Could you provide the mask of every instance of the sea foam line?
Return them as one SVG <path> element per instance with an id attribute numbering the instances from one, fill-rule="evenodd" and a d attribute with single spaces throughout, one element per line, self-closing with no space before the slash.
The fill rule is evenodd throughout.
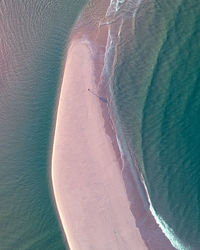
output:
<path id="1" fill-rule="evenodd" d="M 150 210 L 157 223 L 164 234 L 169 240 L 171 242 L 172 246 L 179 250 L 189 250 L 192 248 L 188 247 L 185 247 L 175 234 L 172 228 L 169 227 L 169 226 L 159 214 L 157 213 L 156 212 L 153 206 L 149 195 L 148 190 L 144 181 L 143 176 L 142 178 L 143 184 L 145 188 L 147 195 L 148 200 L 150 205 Z"/>
<path id="2" fill-rule="evenodd" d="M 177 237 L 174 232 L 164 220 L 155 210 L 152 204 L 147 187 L 144 180 L 142 173 L 140 171 L 142 183 L 145 189 L 146 197 L 149 203 L 149 208 L 156 222 L 164 234 L 169 240 L 174 248 L 178 249 L 179 250 L 188 250 L 191 248 L 187 247 L 187 249 Z M 137 183 L 139 182 L 135 167 L 132 161 L 133 159 L 131 158 L 127 143 L 123 140 L 117 136 L 116 137 L 121 156 L 123 164 L 124 165 L 123 157 L 126 151 L 127 153 L 127 159 L 131 167 L 133 175 Z M 111 65 L 113 66 L 113 64 L 109 62 L 110 54 L 114 48 L 116 46 L 115 45 L 110 32 L 110 28 L 109 27 L 108 38 L 107 37 L 106 51 L 104 61 L 104 66 L 101 77 L 103 75 L 108 73 Z M 114 13 L 118 12 L 121 4 L 125 3 L 126 0 L 110 0 L 110 4 L 108 8 L 106 13 L 106 17 L 108 17 Z M 136 4 L 135 9 L 133 14 L 133 18 L 135 16 L 140 5 L 142 1 L 143 0 L 138 0 Z M 123 131 L 122 130 L 119 124 L 119 122 L 118 121 L 116 125 L 119 133 Z M 112 88 L 109 84 L 110 96 L 111 94 L 111 100 L 115 100 L 112 97 Z M 115 109 L 113 106 L 114 110 L 115 116 L 118 117 Z M 140 190 L 141 194 L 143 194 L 140 185 L 138 185 Z M 118 38 L 119 38 L 120 31 L 122 30 L 118 31 Z M 124 167 L 125 166 L 122 166 L 122 172 Z M 111 81 L 111 77 L 109 80 Z M 144 201 L 144 197 L 142 197 L 143 199 Z"/>
<path id="3" fill-rule="evenodd" d="M 165 236 L 168 238 L 173 247 L 177 249 L 178 250 L 191 250 L 191 248 L 189 247 L 185 247 L 178 237 L 177 237 L 172 228 L 169 227 L 169 226 L 164 220 L 155 210 L 152 204 L 149 193 L 142 174 L 140 170 L 140 179 L 145 189 L 146 197 L 149 203 L 149 207 L 150 211 L 154 218 L 156 222 Z M 134 164 L 131 156 L 130 155 L 130 151 L 129 151 L 127 143 L 125 139 L 122 139 L 122 135 L 119 139 L 119 137 L 116 132 L 116 135 L 118 146 L 122 160 L 122 161 L 124 165 L 123 156 L 126 155 L 128 161 L 131 167 L 132 172 L 135 179 L 137 183 L 138 184 L 139 180 L 138 174 L 136 172 L 135 168 L 137 167 L 134 165 L 138 163 Z M 120 125 L 119 120 L 120 120 L 117 114 L 116 107 L 117 106 L 113 104 L 114 113 L 116 118 L 118 118 L 118 123 L 116 120 L 116 125 L 117 129 L 120 134 L 120 135 L 124 133 Z M 143 193 L 140 187 L 140 185 L 138 185 L 139 189 L 142 196 L 144 194 Z M 145 201 L 144 197 L 142 197 L 145 205 L 147 205 Z M 112 100 L 114 100 L 113 97 Z M 124 168 L 123 166 L 122 169 Z"/>
<path id="4" fill-rule="evenodd" d="M 165 236 L 168 238 L 173 247 L 179 250 L 191 250 L 191 248 L 187 246 L 186 248 L 181 241 L 176 235 L 173 230 L 164 220 L 155 210 L 152 204 L 149 193 L 142 174 L 140 170 L 140 179 L 136 170 L 136 168 L 140 169 L 137 165 L 137 162 L 133 161 L 132 157 L 131 157 L 127 142 L 124 136 L 121 135 L 123 135 L 123 131 L 120 124 L 120 120 L 118 115 L 117 113 L 115 101 L 112 91 L 111 87 L 110 89 L 111 93 L 112 107 L 113 113 L 116 119 L 114 119 L 115 129 L 117 130 L 115 134 L 116 134 L 116 138 L 121 157 L 123 166 L 122 167 L 122 171 L 123 173 L 124 165 L 124 155 L 126 155 L 126 157 L 131 168 L 131 171 L 136 182 L 143 200 L 145 207 L 149 207 L 150 211 L 156 222 Z M 145 195 L 142 191 L 142 189 L 140 185 L 144 185 L 143 186 L 145 190 Z M 146 200 L 147 199 L 149 204 L 148 205 Z M 142 181 L 140 183 L 139 179 Z"/>
<path id="5" fill-rule="evenodd" d="M 169 227 L 169 226 L 159 214 L 157 213 L 156 212 L 152 204 L 148 190 L 143 177 L 142 173 L 140 171 L 141 176 L 141 180 L 146 192 L 147 199 L 149 203 L 149 207 L 150 211 L 154 218 L 156 222 L 165 236 L 168 238 L 171 243 L 173 247 L 179 250 L 191 250 L 191 248 L 189 247 L 185 247 L 178 237 L 175 234 L 172 228 Z M 131 159 L 127 144 L 124 140 L 122 142 L 116 134 L 117 141 L 121 156 L 123 164 L 124 164 L 123 157 L 125 155 L 125 151 L 126 153 L 127 159 L 131 167 L 135 169 L 134 165 Z M 138 179 L 136 171 L 133 170 L 132 172 L 134 176 L 137 183 L 138 183 Z M 118 123 L 118 130 L 120 125 Z M 122 172 L 123 171 L 124 165 L 122 168 Z M 122 132 L 122 130 L 120 127 L 120 131 Z M 125 149 L 126 147 L 126 151 Z"/>
<path id="6" fill-rule="evenodd" d="M 126 3 L 124 2 L 128 0 L 117 0 L 116 4 L 116 8 L 115 8 L 117 12 L 120 8 L 121 4 Z"/>

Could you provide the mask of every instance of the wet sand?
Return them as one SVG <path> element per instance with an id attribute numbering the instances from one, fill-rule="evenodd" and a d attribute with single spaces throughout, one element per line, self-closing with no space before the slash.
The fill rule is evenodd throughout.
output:
<path id="1" fill-rule="evenodd" d="M 68 50 L 58 108 L 53 149 L 52 164 L 52 180 L 55 199 L 60 219 L 70 247 L 73 250 L 110 250 L 121 249 L 125 250 L 138 249 L 147 249 L 145 244 L 136 225 L 135 220 L 130 208 L 130 203 L 128 198 L 121 171 L 119 158 L 114 149 L 112 141 L 105 131 L 104 120 L 102 112 L 102 107 L 107 104 L 87 90 L 90 89 L 97 94 L 92 56 L 88 46 L 83 40 L 75 40 L 71 44 Z"/>
<path id="2" fill-rule="evenodd" d="M 55 128 L 51 172 L 53 191 L 59 217 L 69 244 L 72 250 L 116 250 L 138 250 L 142 249 L 157 250 L 170 250 L 174 249 L 156 222 L 150 210 L 150 205 L 137 161 L 137 157 L 131 147 L 123 151 L 123 155 L 121 155 L 117 138 L 121 141 L 120 135 L 117 131 L 115 117 L 112 106 L 113 102 L 110 89 L 118 56 L 122 55 L 124 45 L 128 48 L 130 36 L 134 38 L 133 29 L 133 21 L 131 17 L 124 19 L 112 14 L 109 18 L 109 24 L 105 24 L 108 20 L 106 14 L 109 7 L 109 0 L 94 0 L 89 2 L 86 8 L 82 11 L 71 32 L 65 66 L 57 112 L 57 119 Z M 112 36 L 112 47 L 110 42 Z M 104 98 L 100 100 L 99 96 Z"/>

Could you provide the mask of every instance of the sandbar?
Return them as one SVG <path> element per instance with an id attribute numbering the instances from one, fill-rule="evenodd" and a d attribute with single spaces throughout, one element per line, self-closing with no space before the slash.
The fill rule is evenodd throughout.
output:
<path id="1" fill-rule="evenodd" d="M 102 114 L 102 104 L 100 99 L 87 90 L 90 89 L 95 93 L 97 92 L 94 81 L 94 72 L 93 61 L 90 49 L 87 43 L 82 40 L 75 40 L 71 44 L 68 50 L 58 106 L 53 147 L 51 172 L 53 189 L 56 205 L 61 222 L 71 250 L 75 250 L 140 250 L 147 249 L 145 244 L 136 225 L 135 219 L 130 209 L 130 205 L 119 165 L 120 163 L 113 146 L 111 139 L 105 132 L 105 120 Z"/>

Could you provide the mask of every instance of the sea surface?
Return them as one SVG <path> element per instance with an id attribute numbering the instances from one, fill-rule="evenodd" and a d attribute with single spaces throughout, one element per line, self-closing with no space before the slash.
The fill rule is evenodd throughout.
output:
<path id="1" fill-rule="evenodd" d="M 49 173 L 50 167 L 49 159 L 51 152 L 52 130 L 55 119 L 55 112 L 62 68 L 65 57 L 65 50 L 70 30 L 86 1 L 82 0 L 73 1 L 69 0 L 1 0 L 0 5 L 0 228 L 0 250 L 61 250 L 66 249 L 65 243 L 55 210 L 51 190 Z"/>
<path id="2" fill-rule="evenodd" d="M 151 200 L 152 211 L 162 229 L 177 249 L 200 249 L 200 14 L 200 2 L 193 0 L 188 1 L 182 0 L 171 0 L 167 1 L 156 0 L 152 1 L 143 1 L 134 19 L 135 25 L 133 38 L 127 47 L 123 48 L 121 58 L 116 67 L 113 83 L 113 93 L 124 136 L 135 153 L 140 168 Z"/>
<path id="3" fill-rule="evenodd" d="M 200 249 L 200 59 L 200 3 L 195 0 L 170 0 L 166 1 L 156 0 L 131 0 L 118 1 L 113 0 L 107 16 L 114 14 L 124 18 L 133 14 L 133 31 L 123 38 L 118 46 L 118 56 L 114 71 L 110 73 L 112 77 L 112 95 L 124 139 L 134 152 L 146 185 L 151 202 L 152 212 L 163 231 L 177 249 Z M 1 0 L 0 5 L 0 191 L 0 250 L 21 249 L 56 250 L 66 249 L 66 244 L 56 212 L 53 200 L 49 173 L 53 130 L 63 65 L 65 57 L 68 37 L 74 23 L 87 0 Z"/>

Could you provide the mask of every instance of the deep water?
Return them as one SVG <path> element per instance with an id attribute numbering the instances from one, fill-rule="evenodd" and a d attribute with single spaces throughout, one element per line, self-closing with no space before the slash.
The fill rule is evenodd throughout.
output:
<path id="1" fill-rule="evenodd" d="M 59 87 L 62 65 L 65 58 L 65 48 L 68 36 L 72 25 L 86 1 L 82 0 L 73 1 L 65 0 L 36 0 L 1 0 L 0 5 L 0 113 L 0 219 L 0 250 L 18 249 L 23 250 L 45 250 L 66 249 L 63 236 L 59 225 L 52 198 L 49 175 L 50 167 L 49 161 L 51 150 L 51 137 L 54 120 L 54 111 L 56 107 L 57 94 Z"/>
<path id="2" fill-rule="evenodd" d="M 177 237 L 187 249 L 200 249 L 200 58 L 200 3 L 194 0 L 188 1 L 159 1 L 143 1 L 135 19 L 135 29 L 132 41 L 127 48 L 123 48 L 123 56 L 116 67 L 113 88 L 115 98 L 124 134 L 130 143 L 135 153 L 145 180 L 153 206 L 157 214 L 161 216 Z"/>

